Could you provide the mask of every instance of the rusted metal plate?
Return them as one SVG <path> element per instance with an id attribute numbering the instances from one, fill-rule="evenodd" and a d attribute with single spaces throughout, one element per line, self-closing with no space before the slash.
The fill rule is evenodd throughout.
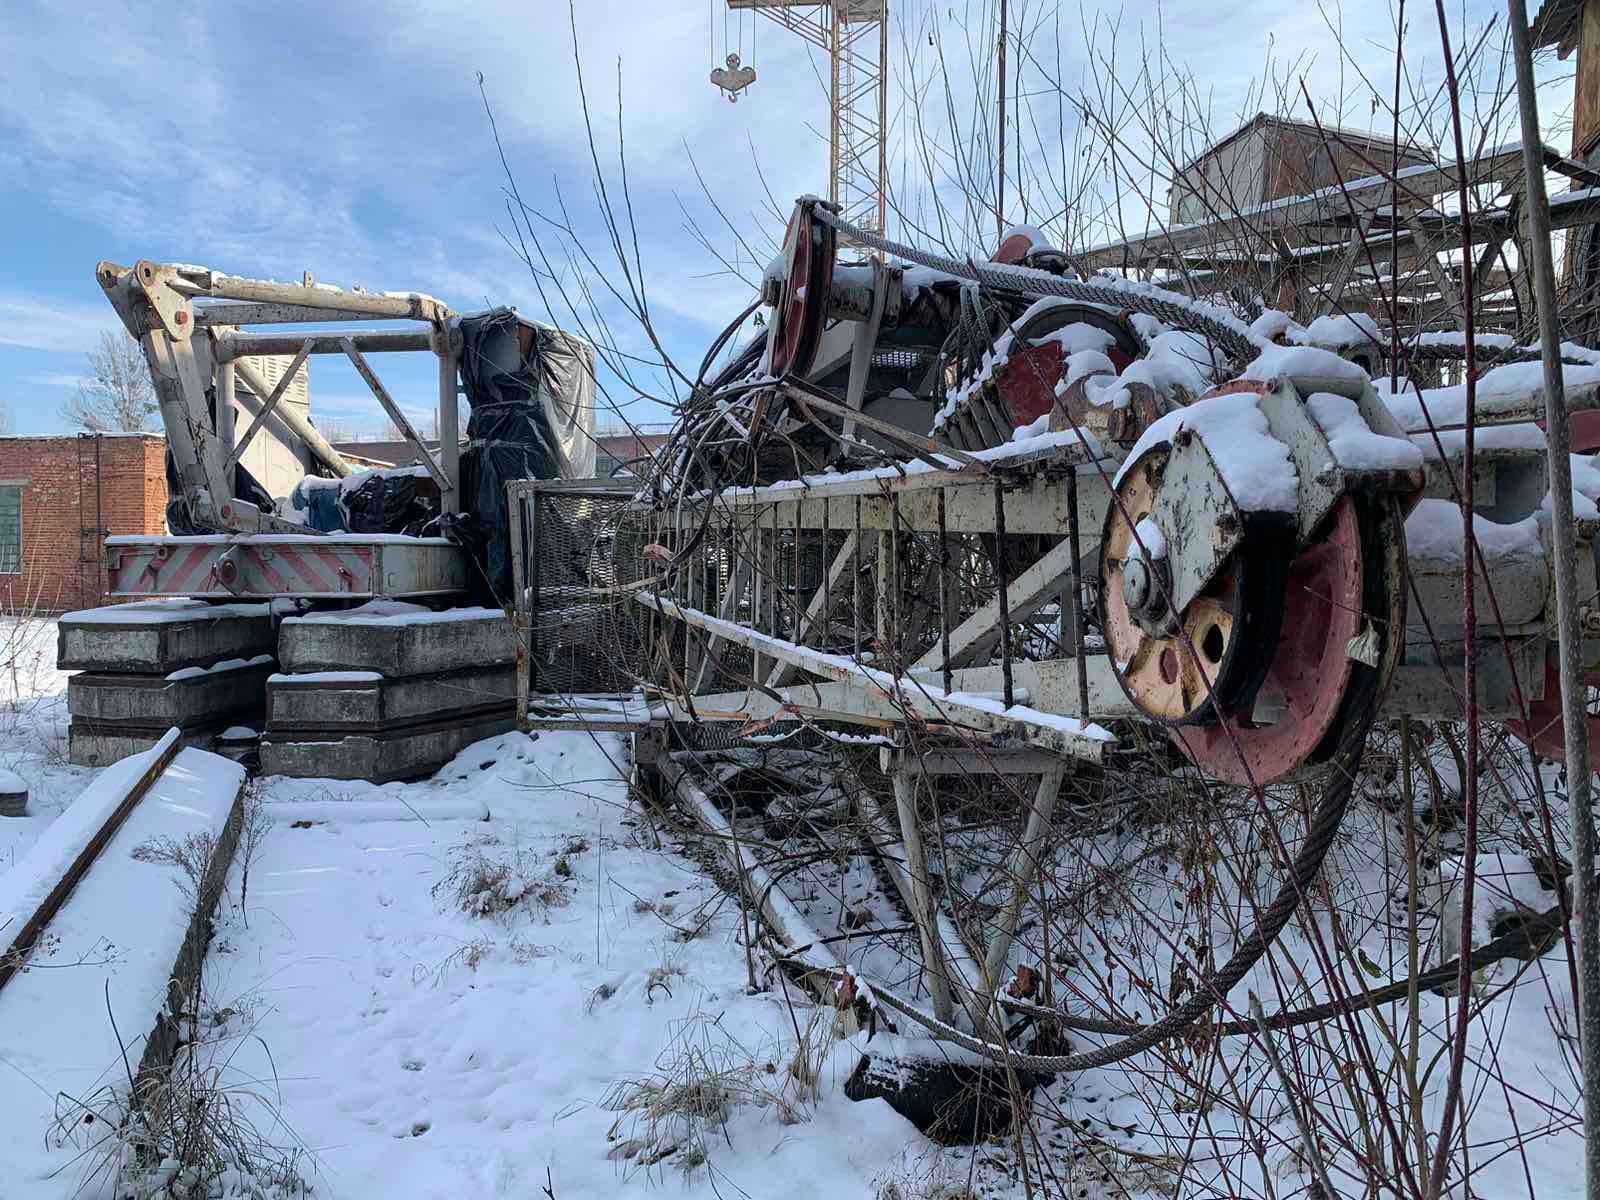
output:
<path id="1" fill-rule="evenodd" d="M 326 536 L 259 536 L 121 537 L 107 539 L 106 556 L 109 591 L 116 596 L 184 596 L 209 599 L 260 599 L 305 597 L 378 598 L 412 598 L 452 595 L 466 590 L 468 565 L 461 549 L 443 539 L 374 535 Z"/>
<path id="2" fill-rule="evenodd" d="M 1559 659 L 1556 647 L 1553 642 L 1547 648 L 1542 693 L 1538 698 L 1528 700 L 1527 720 L 1513 719 L 1505 722 L 1507 730 L 1525 743 L 1539 756 L 1558 763 L 1565 762 L 1564 722 L 1562 712 Z M 1587 719 L 1587 735 L 1591 760 L 1600 761 L 1600 717 L 1590 715 Z M 1590 674 L 1584 678 L 1589 688 L 1600 686 L 1600 675 Z"/>
<path id="3" fill-rule="evenodd" d="M 1007 416 L 1012 430 L 1030 424 L 1038 418 L 1052 412 L 1055 404 L 1055 386 L 1061 375 L 1063 360 L 1061 343 L 1053 341 L 1013 351 L 1004 366 L 996 371 L 992 385 L 998 402 L 1008 410 Z"/>

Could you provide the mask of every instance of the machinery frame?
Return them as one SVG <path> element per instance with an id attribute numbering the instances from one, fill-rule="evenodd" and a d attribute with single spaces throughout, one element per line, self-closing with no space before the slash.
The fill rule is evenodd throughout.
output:
<path id="1" fill-rule="evenodd" d="M 298 371 L 311 355 L 341 355 L 350 361 L 439 488 L 442 513 L 460 512 L 460 422 L 458 364 L 461 342 L 457 315 L 441 301 L 419 293 L 348 291 L 316 282 L 308 273 L 298 285 L 236 276 L 203 267 L 138 260 L 131 268 L 103 260 L 95 277 L 147 360 L 180 492 L 192 519 L 220 536 L 112 539 L 105 552 L 113 596 L 428 596 L 458 594 L 466 584 L 460 549 L 440 539 L 333 537 L 233 498 L 233 471 L 252 442 L 270 423 L 336 478 L 356 470 L 304 416 L 281 402 Z M 420 351 L 437 357 L 439 450 L 433 452 L 388 392 L 367 356 Z M 290 356 L 276 383 L 267 381 L 248 361 L 255 356 Z M 280 328 L 335 322 L 373 322 L 333 332 Z M 251 415 L 246 428 L 237 429 L 236 411 Z"/>

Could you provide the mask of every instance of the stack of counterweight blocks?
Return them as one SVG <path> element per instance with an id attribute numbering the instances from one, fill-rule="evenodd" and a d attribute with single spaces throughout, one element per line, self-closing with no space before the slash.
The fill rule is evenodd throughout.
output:
<path id="1" fill-rule="evenodd" d="M 265 681 L 276 668 L 271 614 L 268 604 L 234 603 L 216 605 L 181 599 L 134 602 L 65 614 L 58 623 L 58 669 L 80 672 L 68 680 L 69 758 L 75 765 L 100 767 L 151 747 L 172 725 L 180 728 L 185 745 L 206 747 L 231 725 L 259 725 L 263 714 Z"/>
<path id="2" fill-rule="evenodd" d="M 357 609 L 285 618 L 279 628 L 278 656 L 282 671 L 267 678 L 267 721 L 260 752 L 261 773 L 300 777 L 384 781 L 427 776 L 471 743 L 512 729 L 515 725 L 516 643 L 509 619 L 498 609 L 458 609 L 437 613 L 398 603 L 374 602 Z"/>

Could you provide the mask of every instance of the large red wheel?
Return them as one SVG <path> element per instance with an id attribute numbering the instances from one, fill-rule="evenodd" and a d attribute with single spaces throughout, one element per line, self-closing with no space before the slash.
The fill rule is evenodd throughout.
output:
<path id="1" fill-rule="evenodd" d="M 1237 713 L 1213 727 L 1173 729 L 1174 740 L 1197 765 L 1224 783 L 1269 785 L 1325 764 L 1355 739 L 1363 738 L 1382 699 L 1402 649 L 1405 608 L 1403 522 L 1393 501 L 1360 501 L 1347 495 L 1333 508 L 1323 536 L 1290 562 L 1277 645 L 1251 711 Z"/>
<path id="2" fill-rule="evenodd" d="M 814 216 L 815 199 L 797 203 L 787 230 L 784 249 L 785 277 L 768 339 L 770 373 L 775 376 L 806 374 L 814 361 L 825 327 L 834 266 L 835 231 Z"/>
<path id="3" fill-rule="evenodd" d="M 1130 701 L 1150 720 L 1169 726 L 1205 726 L 1250 703 L 1267 666 L 1267 652 L 1276 639 L 1283 575 L 1282 557 L 1263 547 L 1257 554 L 1237 554 L 1174 620 L 1170 608 L 1171 575 L 1163 552 L 1154 562 L 1145 558 L 1147 534 L 1135 533 L 1154 510 L 1170 459 L 1168 445 L 1152 448 L 1124 470 L 1102 534 L 1099 576 L 1104 635 L 1113 673 Z"/>

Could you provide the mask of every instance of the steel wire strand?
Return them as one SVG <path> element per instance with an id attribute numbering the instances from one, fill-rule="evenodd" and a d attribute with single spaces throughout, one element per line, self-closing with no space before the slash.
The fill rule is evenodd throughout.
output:
<path id="1" fill-rule="evenodd" d="M 1157 1022 L 1114 1030 L 1125 1035 L 1109 1045 L 1065 1055 L 1033 1055 L 980 1038 L 925 1013 L 893 993 L 873 987 L 872 994 L 890 1008 L 923 1027 L 936 1038 L 995 1061 L 1042 1072 L 1075 1072 L 1109 1065 L 1137 1055 L 1184 1031 L 1214 1009 L 1259 961 L 1293 915 L 1321 869 L 1341 823 L 1354 788 L 1354 772 L 1336 771 L 1326 786 L 1306 838 L 1290 869 L 1290 876 L 1260 918 L 1251 934 L 1237 947 L 1229 961 L 1203 979 L 1193 995 Z"/>
<path id="2" fill-rule="evenodd" d="M 1221 307 L 1150 285 L 1103 276 L 1095 281 L 1074 279 L 1033 268 L 957 259 L 906 245 L 861 228 L 819 204 L 812 210 L 817 219 L 872 249 L 997 290 L 1036 296 L 1055 296 L 1128 309 L 1149 315 L 1172 327 L 1203 334 L 1221 348 L 1235 364 L 1242 366 L 1257 357 L 1268 345 L 1241 320 Z M 1493 365 L 1539 360 L 1538 346 L 1497 347 L 1479 343 L 1475 348 L 1477 358 Z M 1459 362 L 1465 358 L 1465 346 L 1450 344 L 1412 344 L 1404 347 L 1405 357 L 1420 362 Z M 1572 365 L 1595 365 L 1595 354 L 1579 347 L 1563 350 L 1562 361 Z"/>
<path id="3" fill-rule="evenodd" d="M 1178 294 L 1131 282 L 1086 282 L 1030 268 L 962 260 L 920 250 L 864 230 L 818 204 L 812 210 L 817 219 L 866 246 L 908 261 L 992 288 L 1038 296 L 1055 296 L 1139 311 L 1177 328 L 1187 328 L 1205 335 L 1233 359 L 1241 363 L 1254 359 L 1265 346 L 1242 321 L 1218 307 L 1215 313 L 1203 312 L 1196 302 Z"/>

